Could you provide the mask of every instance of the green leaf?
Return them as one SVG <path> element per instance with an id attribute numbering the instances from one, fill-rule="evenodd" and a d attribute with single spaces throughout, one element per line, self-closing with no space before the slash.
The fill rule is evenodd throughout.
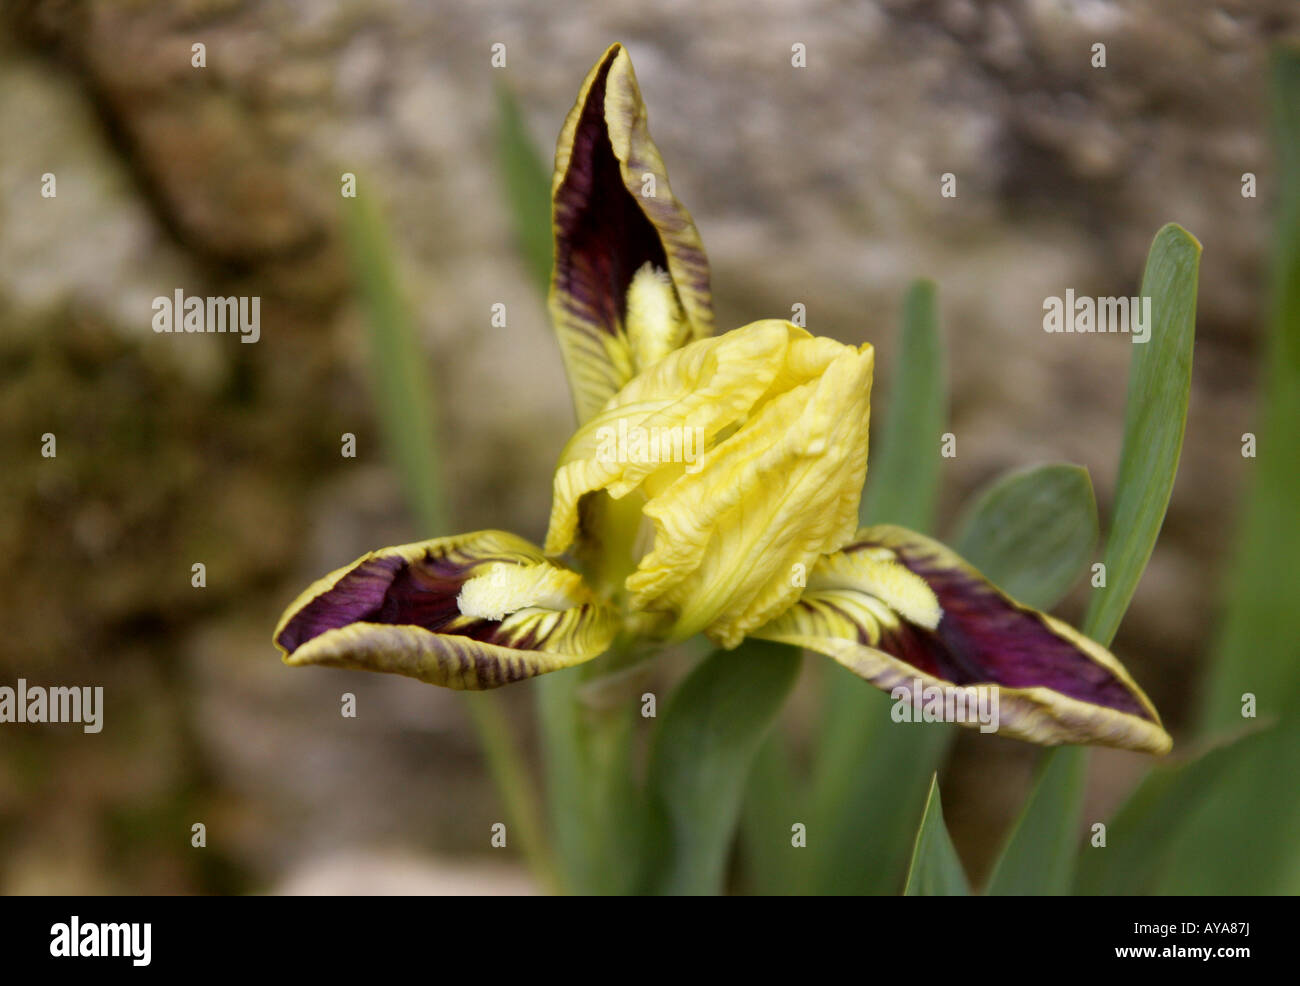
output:
<path id="1" fill-rule="evenodd" d="M 1173 487 L 1185 426 L 1189 394 L 1200 244 L 1180 227 L 1169 223 L 1158 232 L 1150 250 L 1140 295 L 1151 298 L 1152 324 L 1149 342 L 1134 344 L 1125 417 L 1125 432 L 1117 483 L 1114 517 L 1104 554 L 1108 588 L 1095 590 L 1082 630 L 1105 647 L 1110 644 L 1153 550 Z M 1086 748 L 1069 748 L 1053 752 L 1050 764 L 1029 797 L 1020 825 L 1028 841 L 1032 835 L 1041 855 L 1051 851 L 1050 832 L 1060 833 L 1053 858 L 1038 859 L 1053 881 L 1068 880 L 1074 833 L 1078 831 L 1088 756 Z M 1008 883 L 1021 880 L 1028 864 L 1015 849 L 1016 857 L 1006 862 Z"/>
<path id="2" fill-rule="evenodd" d="M 1049 609 L 1060 600 L 1090 562 L 1098 539 L 1097 507 L 1087 468 L 1069 464 L 1045 464 L 1011 472 L 996 480 L 975 497 L 958 528 L 953 548 L 1010 596 L 1037 609 Z"/>
<path id="3" fill-rule="evenodd" d="M 532 278 L 544 298 L 548 292 L 552 270 L 551 169 L 531 139 L 514 93 L 504 83 L 497 87 L 498 122 L 498 160 L 507 206 L 511 215 L 520 252 Z"/>
<path id="4" fill-rule="evenodd" d="M 1153 768 L 1106 827 L 1106 847 L 1084 846 L 1078 857 L 1075 893 L 1083 895 L 1130 896 L 1151 894 L 1156 879 L 1168 868 L 1176 834 L 1188 823 L 1189 816 L 1211 799 L 1219 782 L 1264 750 L 1279 731 L 1256 730 L 1218 741 L 1207 751 L 1184 762 Z M 1295 743 L 1298 739 L 1293 728 L 1288 741 Z M 1223 854 L 1235 857 L 1235 852 Z"/>
<path id="5" fill-rule="evenodd" d="M 346 200 L 343 212 L 345 237 L 359 294 L 369 323 L 374 382 L 373 393 L 385 445 L 397 469 L 424 538 L 448 533 L 436 449 L 432 396 L 434 392 L 427 369 L 429 359 L 422 349 L 400 283 L 396 264 L 391 251 L 391 236 L 379 211 L 367 194 Z"/>
<path id="6" fill-rule="evenodd" d="M 860 513 L 863 524 L 893 523 L 924 533 L 932 527 L 941 464 L 940 441 L 947 414 L 947 396 L 942 347 L 938 329 L 935 284 L 925 279 L 911 283 L 904 300 L 902 325 L 897 366 L 893 376 L 885 431 L 871 457 Z"/>
<path id="7" fill-rule="evenodd" d="M 1151 299 L 1152 323 L 1149 342 L 1134 344 L 1126 408 L 1125 428 L 1111 527 L 1105 552 L 1106 586 L 1094 591 L 1085 621 L 1086 633 L 1105 645 L 1112 641 L 1153 550 L 1173 488 L 1184 435 L 1191 380 L 1200 244 L 1177 224 L 1168 224 L 1157 233 L 1150 250 L 1140 294 Z"/>
<path id="8" fill-rule="evenodd" d="M 1077 819 L 1080 815 L 1086 780 L 1086 760 L 1072 750 L 1053 750 L 1046 755 L 1038 780 L 996 863 L 985 892 L 989 895 L 1059 896 L 1069 893 L 1078 838 L 1077 828 L 1062 824 L 1061 819 Z"/>
<path id="9" fill-rule="evenodd" d="M 1156 893 L 1180 895 L 1292 895 L 1300 889 L 1300 869 L 1295 834 L 1300 823 L 1296 792 L 1300 784 L 1300 723 L 1293 719 L 1260 735 L 1248 751 L 1220 774 L 1209 795 L 1189 810 L 1182 828 L 1169 833 L 1168 846 L 1170 860 L 1156 886 Z"/>
<path id="10" fill-rule="evenodd" d="M 824 663 L 824 719 L 815 754 L 809 804 L 808 881 L 804 891 L 819 894 L 896 894 L 901 890 L 907 856 L 914 833 L 911 822 L 922 810 L 931 775 L 937 770 L 953 738 L 953 727 L 946 724 L 903 726 L 891 722 L 889 698 L 837 664 Z M 941 462 L 940 441 L 947 413 L 947 395 L 934 285 L 926 280 L 912 283 L 905 298 L 898 359 L 884 432 L 873 452 L 861 513 L 864 524 L 894 522 L 924 533 L 932 526 Z"/>
<path id="11" fill-rule="evenodd" d="M 897 724 L 890 719 L 891 697 L 871 687 L 842 666 L 828 662 L 823 665 L 827 689 L 827 728 L 840 725 L 831 717 L 856 712 L 851 735 L 845 728 L 839 735 L 842 745 L 826 743 L 813 764 L 814 783 L 809 813 L 809 885 L 803 892 L 825 895 L 875 894 L 896 895 L 902 889 L 907 859 L 915 833 L 914 822 L 923 810 L 931 776 L 942 762 L 958 728 L 949 724 Z"/>
<path id="12" fill-rule="evenodd" d="M 803 881 L 806 847 L 793 844 L 794 825 L 807 817 L 802 809 L 803 793 L 794 776 L 789 749 L 779 728 L 774 728 L 764 740 L 751 771 L 743 802 L 740 830 L 745 886 L 749 892 L 764 896 L 795 894 Z"/>
<path id="13" fill-rule="evenodd" d="M 1300 667 L 1296 643 L 1300 638 L 1300 483 L 1297 458 L 1300 447 L 1300 49 L 1292 47 L 1276 51 L 1271 69 L 1278 162 L 1273 171 L 1279 184 L 1272 210 L 1277 222 L 1272 274 L 1270 327 L 1262 355 L 1260 408 L 1256 425 L 1257 459 L 1237 458 L 1236 436 L 1225 436 L 1224 462 L 1239 463 L 1251 486 L 1234 554 L 1223 622 L 1215 648 L 1216 657 L 1205 693 L 1204 721 L 1209 730 L 1229 729 L 1242 723 L 1243 695 L 1255 695 L 1260 717 L 1300 720 Z M 1178 864 L 1170 869 L 1161 891 L 1192 894 L 1300 894 L 1300 750 L 1295 729 L 1275 732 L 1220 782 L 1214 797 L 1205 801 L 1176 847 Z"/>
<path id="14" fill-rule="evenodd" d="M 968 880 L 944 823 L 936 774 L 932 778 L 925 808 L 916 836 L 904 892 L 904 896 L 970 896 Z"/>
<path id="15" fill-rule="evenodd" d="M 740 810 L 744 784 L 762 742 L 796 680 L 801 661 L 798 649 L 751 639 L 732 651 L 716 651 L 705 657 L 674 692 L 659 722 L 652 748 L 648 779 L 649 796 L 659 821 L 653 841 L 660 853 L 649 883 L 656 892 L 671 894 L 713 894 L 722 892 L 726 864 Z"/>

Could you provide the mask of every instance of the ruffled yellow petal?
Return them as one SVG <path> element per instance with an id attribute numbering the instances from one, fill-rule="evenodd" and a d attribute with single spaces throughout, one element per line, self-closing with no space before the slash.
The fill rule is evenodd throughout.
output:
<path id="1" fill-rule="evenodd" d="M 689 344 L 634 379 L 600 413 L 578 429 L 564 450 L 554 478 L 552 511 L 545 546 L 548 554 L 560 554 L 572 544 L 577 534 L 581 498 L 603 488 L 620 500 L 652 474 L 665 470 L 674 475 L 698 464 L 705 448 L 714 443 L 725 429 L 734 427 L 755 405 L 773 383 L 790 347 L 793 325 L 769 319 L 714 338 Z M 663 461 L 663 444 L 672 449 L 674 438 L 683 452 L 678 463 Z"/>
<path id="2" fill-rule="evenodd" d="M 722 647 L 736 646 L 744 635 L 787 608 L 801 592 L 798 574 L 851 538 L 856 529 L 859 496 L 865 474 L 872 354 L 843 346 L 817 377 L 767 401 L 735 434 L 706 454 L 698 473 L 684 475 L 646 504 L 645 513 L 655 525 L 654 547 L 627 581 L 635 606 L 651 609 L 670 608 L 679 614 L 674 635 L 685 636 L 703 630 Z"/>
<path id="3" fill-rule="evenodd" d="M 873 354 L 870 345 L 858 349 L 811 335 L 788 322 L 768 320 L 686 346 L 633 380 L 579 431 L 565 452 L 555 478 L 553 510 L 545 550 L 559 554 L 581 536 L 582 498 L 601 491 L 616 499 L 635 494 L 646 498 L 643 514 L 652 523 L 652 543 L 626 582 L 632 608 L 674 614 L 673 636 L 685 636 L 703 630 L 723 646 L 735 646 L 747 631 L 761 625 L 792 603 L 803 585 L 798 573 L 852 538 L 866 463 Z M 663 455 L 638 455 L 631 436 L 662 452 L 666 435 L 681 435 L 681 446 L 705 450 L 688 461 L 664 461 Z"/>

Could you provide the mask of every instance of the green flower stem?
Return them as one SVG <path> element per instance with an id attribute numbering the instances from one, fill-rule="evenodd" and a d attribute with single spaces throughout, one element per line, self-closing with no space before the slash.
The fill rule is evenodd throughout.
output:
<path id="1" fill-rule="evenodd" d="M 499 697 L 487 692 L 464 694 L 464 706 L 470 717 L 491 776 L 505 808 L 511 830 L 515 833 L 524 858 L 543 891 L 554 892 L 561 886 L 556 865 L 546 840 L 540 799 L 520 754 Z"/>
<path id="2" fill-rule="evenodd" d="M 575 692 L 578 683 L 577 668 L 541 676 L 534 684 L 545 780 L 549 827 L 559 865 L 559 890 L 563 893 L 576 892 L 581 884 L 582 863 L 584 856 L 584 827 L 581 815 L 568 809 L 578 803 L 583 784 L 582 755 L 577 729 L 577 714 Z"/>
<path id="3" fill-rule="evenodd" d="M 546 769 L 550 820 L 561 867 L 559 886 L 565 893 L 614 894 L 631 892 L 640 873 L 641 814 L 631 757 L 638 704 L 626 695 L 621 702 L 597 687 L 603 684 L 602 665 L 618 663 L 608 657 L 587 666 L 548 674 L 537 681 L 540 723 Z"/>
<path id="4" fill-rule="evenodd" d="M 741 812 L 743 791 L 759 751 L 796 681 L 801 665 L 801 652 L 793 647 L 750 639 L 731 651 L 715 650 L 698 663 L 672 693 L 657 720 L 647 773 L 647 838 L 644 888 L 656 894 L 678 895 L 720 894 L 725 891 L 728 859 Z"/>
<path id="5" fill-rule="evenodd" d="M 589 844 L 590 893 L 625 895 L 635 892 L 641 878 L 644 841 L 643 795 L 633 764 L 635 727 L 639 719 L 635 703 L 630 701 L 618 707 L 593 710 L 583 705 L 579 697 L 580 714 L 586 721 L 584 734 L 588 783 L 583 807 L 586 814 Z"/>

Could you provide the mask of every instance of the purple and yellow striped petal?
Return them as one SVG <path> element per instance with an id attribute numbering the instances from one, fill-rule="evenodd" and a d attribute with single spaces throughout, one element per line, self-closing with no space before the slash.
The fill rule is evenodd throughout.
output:
<path id="1" fill-rule="evenodd" d="M 1151 702 L 1110 652 L 1061 621 L 1011 600 L 947 547 L 913 532 L 887 525 L 861 529 L 852 544 L 823 560 L 811 573 L 798 603 L 752 635 L 824 653 L 883 690 L 911 699 L 917 688 L 996 688 L 1000 733 L 1040 744 L 1097 744 L 1157 754 L 1167 753 L 1173 744 Z"/>
<path id="2" fill-rule="evenodd" d="M 617 43 L 609 48 L 587 77 L 558 139 L 552 191 L 555 256 L 549 303 L 581 423 L 593 416 L 632 376 L 682 344 L 711 335 L 713 324 L 708 261 L 690 214 L 671 192 L 664 163 L 648 132 L 645 109 L 628 53 Z"/>
<path id="3" fill-rule="evenodd" d="M 618 628 L 616 615 L 590 592 L 576 573 L 548 562 L 532 544 L 505 531 L 485 531 L 382 549 L 371 553 L 315 582 L 285 611 L 273 638 L 287 665 L 316 665 L 402 674 L 436 685 L 471 690 L 491 688 L 592 660 L 607 649 Z"/>

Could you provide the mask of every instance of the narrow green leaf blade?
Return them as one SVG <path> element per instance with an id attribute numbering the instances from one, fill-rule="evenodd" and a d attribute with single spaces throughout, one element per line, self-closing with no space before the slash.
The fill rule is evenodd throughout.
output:
<path id="1" fill-rule="evenodd" d="M 1088 633 L 1100 642 L 1109 643 L 1117 630 L 1153 550 L 1173 488 L 1184 435 L 1190 389 L 1199 263 L 1201 244 L 1177 224 L 1168 224 L 1158 232 L 1150 249 L 1140 295 L 1151 300 L 1150 339 L 1145 343 L 1135 343 L 1129 383 L 1124 436 L 1111 526 L 1105 553 L 1106 587 L 1094 591 L 1085 621 Z"/>
<path id="2" fill-rule="evenodd" d="M 552 270 L 553 240 L 551 218 L 551 170 L 529 134 L 516 97 L 507 85 L 502 84 L 497 87 L 498 121 L 498 160 L 507 206 L 512 217 L 517 243 L 531 277 L 545 298 L 548 291 Z"/>
<path id="3" fill-rule="evenodd" d="M 1134 343 L 1114 515 L 1104 555 L 1108 588 L 1095 590 L 1082 630 L 1105 647 L 1112 640 L 1154 548 L 1175 479 L 1185 427 L 1190 385 L 1200 244 L 1177 224 L 1168 224 L 1156 234 L 1148 258 L 1140 295 L 1151 298 L 1152 326 L 1148 343 Z M 1072 842 L 1065 840 L 1078 830 L 1088 757 L 1087 749 L 1078 747 L 1053 751 L 1050 766 L 1031 793 L 1017 831 L 1023 830 L 1027 841 L 1032 834 L 1042 856 L 1039 860 L 1055 882 L 1068 879 L 1073 857 Z M 1010 844 L 1015 857 L 1005 861 L 1007 886 L 1020 881 L 1029 863 Z M 1053 848 L 1051 832 L 1059 837 Z M 1049 861 L 1045 853 L 1056 852 Z"/>
<path id="4" fill-rule="evenodd" d="M 436 449 L 435 430 L 427 356 L 420 347 L 414 323 L 400 285 L 396 262 L 392 254 L 390 234 L 379 210 L 368 195 L 346 200 L 343 212 L 345 239 L 359 292 L 369 323 L 374 382 L 373 393 L 385 445 L 397 469 L 424 538 L 447 533 Z"/>
<path id="5" fill-rule="evenodd" d="M 600 831 L 608 807 L 598 803 L 603 787 L 592 775 L 601 765 L 590 763 L 596 739 L 582 719 L 578 694 L 583 679 L 580 669 L 546 675 L 535 683 L 551 832 L 554 839 L 564 889 L 577 893 L 604 893 L 613 890 L 613 882 L 635 868 L 627 864 L 614 871 L 608 858 L 615 842 Z M 519 253 L 531 281 L 544 299 L 549 290 L 553 256 L 551 213 L 551 169 L 529 133 L 516 96 L 508 84 L 497 85 L 497 161 L 506 205 L 510 214 Z"/>
<path id="6" fill-rule="evenodd" d="M 860 513 L 863 524 L 894 523 L 924 533 L 932 527 L 941 464 L 940 443 L 947 412 L 947 392 L 944 374 L 942 344 L 938 330 L 936 288 L 929 280 L 917 280 L 909 286 L 904 302 L 898 361 L 883 435 L 871 458 Z"/>
<path id="7" fill-rule="evenodd" d="M 970 896 L 970 889 L 966 875 L 944 823 L 936 774 L 932 778 L 926 805 L 916 836 L 904 896 Z"/>
<path id="8" fill-rule="evenodd" d="M 1053 750 L 1046 755 L 1038 780 L 996 863 L 986 889 L 988 895 L 1059 896 L 1069 894 L 1078 839 L 1077 828 L 1061 822 L 1080 817 L 1086 781 L 1086 759 L 1069 750 Z"/>
<path id="9" fill-rule="evenodd" d="M 548 675 L 534 682 L 547 790 L 550 828 L 555 844 L 564 890 L 580 893 L 596 893 L 606 888 L 608 874 L 602 873 L 602 853 L 594 850 L 600 834 L 593 830 L 600 807 L 593 804 L 595 786 L 589 783 L 586 745 L 589 739 L 579 716 L 577 693 L 582 677 L 578 669 Z M 552 268 L 551 171 L 528 131 L 515 93 L 504 83 L 497 86 L 497 161 L 506 205 L 511 217 L 517 247 L 530 279 L 544 299 L 548 293 Z"/>
<path id="10" fill-rule="evenodd" d="M 960 524 L 954 545 L 956 551 L 1013 598 L 1044 611 L 1057 604 L 1091 561 L 1098 539 L 1097 507 L 1087 468 L 1070 464 L 1045 464 L 1007 473 L 977 494 Z"/>
<path id="11" fill-rule="evenodd" d="M 731 651 L 716 651 L 705 657 L 674 692 L 660 720 L 653 745 L 648 776 L 649 795 L 661 818 L 661 859 L 650 879 L 653 890 L 669 894 L 714 894 L 722 891 L 726 864 L 748 774 L 762 742 L 794 684 L 800 665 L 800 652 L 782 645 L 750 640 Z"/>

